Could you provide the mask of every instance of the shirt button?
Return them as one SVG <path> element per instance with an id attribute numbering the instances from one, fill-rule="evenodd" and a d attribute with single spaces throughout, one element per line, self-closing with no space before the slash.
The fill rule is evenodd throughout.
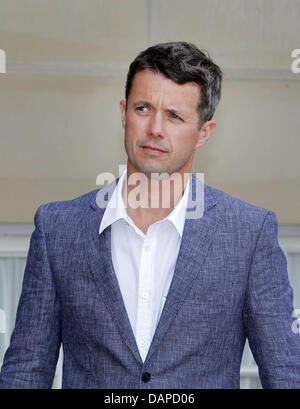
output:
<path id="1" fill-rule="evenodd" d="M 139 345 L 141 346 L 139 347 L 143 347 L 141 348 L 145 347 L 146 344 L 145 341 L 140 341 Z"/>
<path id="2" fill-rule="evenodd" d="M 146 383 L 150 381 L 151 378 L 151 374 L 148 372 L 144 372 L 142 375 L 142 381 Z"/>
<path id="3" fill-rule="evenodd" d="M 149 245 L 145 245 L 145 250 L 146 252 L 150 252 L 151 250 L 151 246 Z"/>
<path id="4" fill-rule="evenodd" d="M 148 299 L 149 296 L 147 292 L 143 292 L 142 294 L 142 298 L 144 299 Z"/>

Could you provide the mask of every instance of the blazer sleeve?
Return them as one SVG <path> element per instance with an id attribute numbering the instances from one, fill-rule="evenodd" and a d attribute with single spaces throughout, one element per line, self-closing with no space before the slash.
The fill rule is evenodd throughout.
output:
<path id="1" fill-rule="evenodd" d="M 21 296 L 19 302 L 14 330 L 10 341 L 10 345 L 6 352 L 0 374 L 0 388 L 5 389 L 15 388 L 38 389 L 51 388 L 55 372 L 61 340 L 60 335 L 59 305 L 52 276 L 47 252 L 43 222 L 43 206 L 39 206 L 34 218 L 35 229 L 31 237 L 29 250 L 24 275 Z"/>
<path id="2" fill-rule="evenodd" d="M 287 389 L 300 388 L 300 334 L 293 331 L 292 326 L 295 320 L 292 316 L 293 310 L 293 292 L 289 283 L 286 259 L 277 239 L 278 227 L 277 216 L 269 210 L 264 219 L 253 256 L 249 276 L 243 315 L 246 334 L 248 338 L 250 347 L 259 369 L 260 379 L 264 388 L 282 388 Z"/>

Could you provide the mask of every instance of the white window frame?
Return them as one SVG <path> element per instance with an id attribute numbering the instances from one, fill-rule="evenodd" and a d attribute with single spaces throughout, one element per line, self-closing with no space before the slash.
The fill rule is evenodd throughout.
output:
<path id="1" fill-rule="evenodd" d="M 29 249 L 30 236 L 34 229 L 34 225 L 30 224 L 0 224 L 0 256 L 5 257 L 26 257 Z"/>

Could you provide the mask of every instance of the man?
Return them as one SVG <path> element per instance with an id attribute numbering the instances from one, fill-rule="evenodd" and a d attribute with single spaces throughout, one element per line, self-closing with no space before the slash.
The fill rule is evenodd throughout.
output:
<path id="1" fill-rule="evenodd" d="M 241 359 L 247 336 L 258 366 L 262 385 L 267 388 L 300 388 L 300 338 L 292 330 L 292 291 L 288 281 L 285 257 L 277 242 L 277 219 L 272 211 L 251 205 L 206 185 L 190 173 L 195 151 L 206 143 L 216 126 L 213 115 L 221 93 L 222 70 L 207 56 L 193 45 L 183 42 L 157 44 L 139 54 L 129 67 L 126 86 L 126 99 L 120 102 L 122 122 L 125 132 L 125 146 L 128 157 L 127 168 L 117 182 L 70 201 L 49 203 L 39 207 L 35 217 L 35 230 L 32 236 L 15 327 L 4 361 L 0 378 L 1 388 L 51 388 L 59 349 L 63 345 L 63 388 L 238 388 Z M 129 181 L 139 175 L 138 195 L 134 195 L 136 187 Z M 189 216 L 198 206 L 203 206 L 197 217 Z"/>

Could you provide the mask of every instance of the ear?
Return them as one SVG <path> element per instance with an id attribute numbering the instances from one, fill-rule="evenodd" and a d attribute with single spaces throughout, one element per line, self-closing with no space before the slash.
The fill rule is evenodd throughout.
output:
<path id="1" fill-rule="evenodd" d="M 216 122 L 213 120 L 209 120 L 204 123 L 199 131 L 199 135 L 198 140 L 196 144 L 195 149 L 196 149 L 201 146 L 205 145 L 205 144 L 208 140 L 210 137 L 216 126 Z"/>
<path id="2" fill-rule="evenodd" d="M 126 117 L 126 102 L 125 100 L 121 100 L 120 103 L 121 119 L 123 128 L 125 129 Z"/>

